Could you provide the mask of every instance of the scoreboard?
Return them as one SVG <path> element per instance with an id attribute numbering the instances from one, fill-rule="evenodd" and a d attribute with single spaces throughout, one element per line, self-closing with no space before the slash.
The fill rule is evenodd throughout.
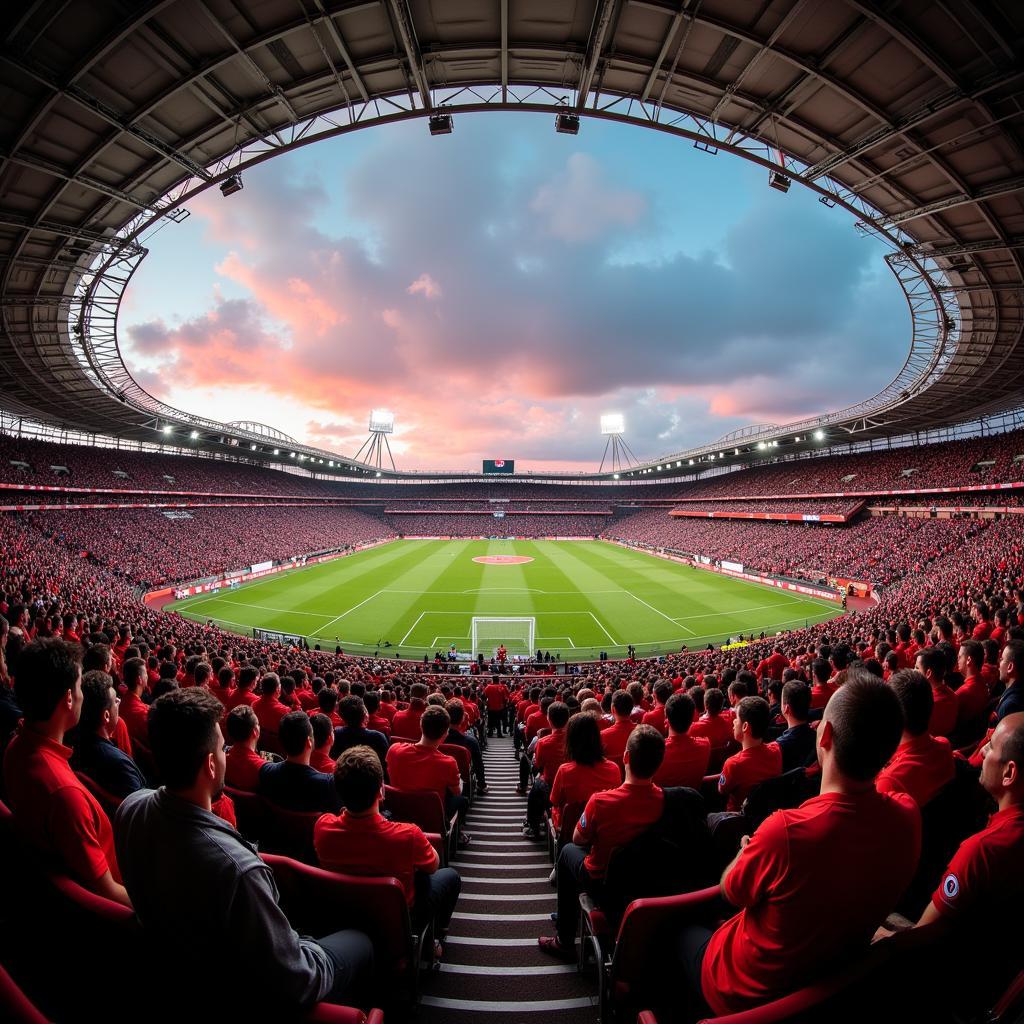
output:
<path id="1" fill-rule="evenodd" d="M 494 459 L 496 460 L 483 460 L 483 466 L 482 473 L 488 475 L 492 474 L 507 475 L 514 474 L 514 460 Z"/>

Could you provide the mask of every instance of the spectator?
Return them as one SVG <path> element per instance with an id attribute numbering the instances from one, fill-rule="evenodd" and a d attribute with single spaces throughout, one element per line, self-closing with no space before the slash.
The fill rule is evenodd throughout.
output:
<path id="1" fill-rule="evenodd" d="M 226 718 L 226 728 L 227 738 L 230 744 L 226 756 L 226 783 L 231 787 L 255 793 L 259 787 L 259 773 L 267 762 L 257 751 L 257 746 L 260 736 L 260 727 L 257 717 L 249 704 L 243 703 L 229 711 Z"/>
<path id="2" fill-rule="evenodd" d="M 253 709 L 259 721 L 261 732 L 276 736 L 279 730 L 280 720 L 291 710 L 280 700 L 281 690 L 281 682 L 277 673 L 267 672 L 261 678 L 259 684 L 260 695 L 252 704 Z"/>
<path id="3" fill-rule="evenodd" d="M 239 673 L 237 685 L 230 694 L 226 708 L 228 712 L 241 703 L 252 705 L 259 699 L 253 691 L 258 675 L 258 671 L 254 666 L 248 665 L 242 667 Z"/>
<path id="4" fill-rule="evenodd" d="M 488 790 L 485 780 L 485 767 L 479 742 L 476 738 L 460 728 L 464 721 L 466 713 L 466 707 L 461 699 L 454 698 L 446 703 L 446 708 L 449 714 L 450 724 L 449 732 L 443 743 L 463 747 L 469 752 L 473 773 L 477 782 L 477 792 L 484 795 Z"/>
<path id="5" fill-rule="evenodd" d="M 897 697 L 887 685 L 859 669 L 851 669 L 847 683 L 829 700 L 817 737 L 822 776 L 821 794 L 796 809 L 779 811 L 769 817 L 751 838 L 744 837 L 740 851 L 722 875 L 722 893 L 740 911 L 714 932 L 698 925 L 685 928 L 679 939 L 681 965 L 693 992 L 704 999 L 714 1014 L 738 1013 L 800 988 L 864 950 L 913 877 L 920 851 L 920 812 L 906 793 L 879 794 L 874 778 L 895 751 L 901 734 L 902 718 Z"/>
<path id="6" fill-rule="evenodd" d="M 668 735 L 669 729 L 666 719 L 666 704 L 674 692 L 671 682 L 664 680 L 659 680 L 654 687 L 655 707 L 644 714 L 641 720 L 642 724 L 650 725 L 657 729 L 664 737 Z"/>
<path id="7" fill-rule="evenodd" d="M 337 763 L 330 757 L 330 751 L 335 739 L 334 729 L 328 716 L 321 713 L 316 713 L 309 717 L 313 730 L 313 748 L 310 760 L 310 766 L 319 772 L 333 775 Z"/>
<path id="8" fill-rule="evenodd" d="M 285 761 L 264 765 L 259 771 L 258 792 L 272 802 L 285 809 L 298 812 L 331 811 L 336 813 L 341 809 L 331 776 L 315 770 L 310 765 L 313 743 L 313 729 L 306 712 L 294 711 L 282 717 L 279 728 L 279 740 L 285 756 Z"/>
<path id="9" fill-rule="evenodd" d="M 809 725 L 809 715 L 812 698 L 812 691 L 803 681 L 791 680 L 783 686 L 781 702 L 781 712 L 787 727 L 774 741 L 782 752 L 781 772 L 786 772 L 799 767 L 808 767 L 816 761 L 814 729 Z"/>
<path id="10" fill-rule="evenodd" d="M 83 675 L 81 685 L 83 696 L 79 725 L 75 731 L 74 752 L 70 762 L 73 769 L 84 774 L 113 796 L 120 799 L 137 790 L 146 787 L 145 779 L 135 762 L 113 742 L 118 716 L 119 699 L 115 691 L 112 678 L 105 672 L 93 670 Z"/>
<path id="11" fill-rule="evenodd" d="M 743 697 L 737 708 L 733 733 L 734 739 L 741 744 L 741 750 L 725 761 L 718 784 L 719 793 L 727 798 L 726 811 L 738 812 L 751 789 L 760 782 L 778 775 L 782 772 L 782 753 L 777 743 L 764 741 L 770 724 L 769 706 L 762 697 Z"/>
<path id="12" fill-rule="evenodd" d="M 960 646 L 957 666 L 964 679 L 963 684 L 956 691 L 958 702 L 958 733 L 968 732 L 974 729 L 984 720 L 989 700 L 989 690 L 981 674 L 984 652 L 982 644 L 975 640 L 966 640 Z"/>
<path id="13" fill-rule="evenodd" d="M 18 832 L 31 845 L 90 890 L 113 901 L 132 906 L 121 880 L 110 822 L 102 808 L 75 775 L 69 763 L 73 751 L 63 744 L 65 733 L 79 722 L 83 699 L 81 684 L 81 648 L 53 638 L 32 641 L 19 652 L 14 692 L 24 717 L 21 729 L 7 747 L 3 764 L 4 781 Z"/>
<path id="14" fill-rule="evenodd" d="M 541 823 L 550 804 L 549 799 L 557 771 L 566 760 L 566 729 L 569 719 L 569 707 L 561 701 L 554 701 L 546 708 L 550 732 L 536 741 L 533 757 L 533 767 L 537 775 L 530 790 L 527 802 L 527 818 L 523 830 L 523 835 L 532 839 L 540 838 Z"/>
<path id="15" fill-rule="evenodd" d="M 706 737 L 689 735 L 695 714 L 695 706 L 691 697 L 684 693 L 678 692 L 671 695 L 664 707 L 669 734 L 665 745 L 664 758 L 654 777 L 655 784 L 661 787 L 684 786 L 700 790 L 708 766 L 711 748 L 710 742 Z"/>
<path id="16" fill-rule="evenodd" d="M 556 867 L 557 897 L 556 936 L 542 936 L 538 940 L 540 950 L 559 959 L 570 961 L 576 960 L 575 938 L 579 913 L 578 895 L 602 879 L 613 851 L 638 836 L 661 817 L 664 805 L 663 790 L 652 781 L 664 757 L 665 741 L 657 729 L 639 724 L 630 734 L 624 754 L 625 782 L 618 788 L 596 793 L 590 797 L 573 835 L 573 842 L 563 846 Z"/>
<path id="17" fill-rule="evenodd" d="M 496 730 L 499 737 L 504 735 L 504 724 L 506 708 L 509 700 L 509 691 L 507 686 L 500 682 L 499 676 L 493 676 L 491 681 L 484 689 L 484 695 L 487 706 L 487 736 L 493 736 Z"/>
<path id="18" fill-rule="evenodd" d="M 894 675 L 888 683 L 897 695 L 903 715 L 903 730 L 900 743 L 892 759 L 878 775 L 876 785 L 879 792 L 906 792 L 922 808 L 955 776 L 952 750 L 946 737 L 932 737 L 928 732 L 928 724 L 932 715 L 933 703 L 931 686 L 923 675 L 913 670 L 902 670 Z"/>
<path id="19" fill-rule="evenodd" d="M 156 791 L 143 790 L 127 798 L 116 815 L 116 841 L 128 886 L 157 962 L 173 962 L 185 949 L 202 963 L 215 963 L 232 985 L 211 990 L 207 998 L 220 998 L 216 1015 L 245 1016 L 306 1008 L 323 999 L 345 1003 L 356 998 L 372 967 L 372 946 L 365 934 L 342 930 L 316 941 L 297 935 L 280 909 L 273 874 L 252 847 L 210 809 L 224 785 L 225 761 L 220 724 L 223 706 L 206 691 L 196 688 L 170 692 L 155 702 L 149 720 L 153 754 L 165 785 Z M 172 978 L 157 989 L 163 1013 L 170 1001 L 184 1009 L 194 1001 L 194 990 Z"/>
<path id="20" fill-rule="evenodd" d="M 133 743 L 140 743 L 144 746 L 148 746 L 148 730 L 147 721 L 149 706 L 143 701 L 146 693 L 147 675 L 145 662 L 140 658 L 129 658 L 123 663 L 122 674 L 125 691 L 121 698 L 119 709 L 119 716 L 125 723 Z"/>
<path id="21" fill-rule="evenodd" d="M 383 766 L 386 762 L 389 746 L 388 739 L 382 733 L 366 728 L 368 714 L 362 697 L 349 695 L 343 698 L 338 705 L 338 712 L 343 724 L 341 728 L 335 728 L 333 746 L 330 754 L 336 758 L 345 750 L 358 745 L 368 746 L 375 751 Z"/>
<path id="22" fill-rule="evenodd" d="M 704 697 L 706 713 L 691 727 L 690 734 L 694 736 L 703 736 L 708 738 L 712 749 L 719 749 L 733 740 L 733 719 L 730 713 L 723 711 L 725 696 L 721 690 L 715 687 L 706 690 Z"/>
<path id="23" fill-rule="evenodd" d="M 629 737 L 637 724 L 630 718 L 634 707 L 634 700 L 627 691 L 617 690 L 612 697 L 612 706 L 613 724 L 602 732 L 602 740 L 606 758 L 617 764 L 623 769 L 625 752 Z"/>
<path id="24" fill-rule="evenodd" d="M 566 760 L 556 771 L 549 799 L 552 809 L 552 819 L 556 830 L 561 829 L 561 819 L 566 807 L 572 804 L 584 805 L 594 793 L 617 787 L 621 782 L 621 775 L 617 765 L 604 757 L 600 729 L 595 716 L 584 711 L 570 717 L 566 731 Z"/>
<path id="25" fill-rule="evenodd" d="M 385 820 L 378 809 L 383 796 L 383 770 L 376 753 L 370 747 L 358 746 L 346 749 L 339 757 L 334 777 L 340 799 L 345 808 L 340 815 L 325 815 L 318 820 L 314 829 L 314 847 L 321 866 L 330 870 L 362 876 L 394 876 L 401 882 L 411 911 L 414 927 L 418 930 L 433 920 L 437 939 L 444 938 L 459 895 L 462 881 L 454 868 L 439 868 L 439 856 L 418 825 Z"/>
<path id="26" fill-rule="evenodd" d="M 1008 641 L 1002 652 L 999 667 L 1000 680 L 1004 688 L 995 711 L 995 719 L 997 723 L 1008 715 L 1024 712 L 1024 642 L 1018 640 Z"/>
<path id="27" fill-rule="evenodd" d="M 420 735 L 420 719 L 425 709 L 428 689 L 423 683 L 414 683 L 410 688 L 410 702 L 409 707 L 396 713 L 392 721 L 391 728 L 392 736 L 416 741 Z"/>
<path id="28" fill-rule="evenodd" d="M 958 710 L 959 700 L 955 692 L 944 682 L 947 665 L 946 657 L 942 650 L 935 648 L 925 648 L 918 653 L 915 662 L 915 669 L 928 680 L 932 691 L 933 701 L 932 715 L 929 722 L 928 731 L 931 735 L 947 737 L 954 732 L 959 714 Z"/>

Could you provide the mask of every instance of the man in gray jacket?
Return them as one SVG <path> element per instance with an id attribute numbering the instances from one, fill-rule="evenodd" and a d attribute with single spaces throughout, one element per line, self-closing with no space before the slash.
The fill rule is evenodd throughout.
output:
<path id="1" fill-rule="evenodd" d="M 224 707 L 208 692 L 198 687 L 171 691 L 154 702 L 148 717 L 150 744 L 164 786 L 157 790 L 141 790 L 126 798 L 115 817 L 115 844 L 124 882 L 144 931 L 168 966 L 190 962 L 200 966 L 207 979 L 213 970 L 230 1011 L 306 1008 L 321 1000 L 356 1003 L 372 969 L 373 948 L 366 934 L 352 930 L 338 931 L 319 940 L 298 936 L 281 910 L 273 874 L 249 843 L 210 809 L 223 789 L 225 768 L 224 742 L 219 725 Z M 177 982 L 155 995 L 157 1002 L 193 1003 L 197 993 L 181 984 L 182 974 L 172 973 Z"/>

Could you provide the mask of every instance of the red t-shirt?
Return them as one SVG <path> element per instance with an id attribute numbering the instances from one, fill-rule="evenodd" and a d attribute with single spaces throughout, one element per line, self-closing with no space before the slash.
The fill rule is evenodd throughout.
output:
<path id="1" fill-rule="evenodd" d="M 116 881 L 121 881 L 116 858 L 111 824 L 102 807 L 77 778 L 69 763 L 73 749 L 23 728 L 11 741 L 4 755 L 3 773 L 18 832 L 32 845 L 45 854 L 55 857 L 71 875 L 90 889 L 108 869 Z"/>
<path id="2" fill-rule="evenodd" d="M 252 705 L 260 725 L 261 730 L 274 733 L 278 732 L 281 718 L 291 710 L 275 697 L 265 695 L 258 698 Z"/>
<path id="3" fill-rule="evenodd" d="M 752 788 L 762 781 L 780 775 L 782 771 L 782 754 L 777 742 L 758 744 L 731 756 L 724 763 L 718 785 L 720 794 L 728 796 L 727 811 L 739 811 L 745 798 Z"/>
<path id="4" fill-rule="evenodd" d="M 390 738 L 391 732 L 391 727 L 390 720 L 385 716 L 377 714 L 369 715 L 366 728 L 384 733 L 385 737 Z"/>
<path id="5" fill-rule="evenodd" d="M 235 743 L 229 749 L 226 755 L 225 783 L 234 788 L 254 792 L 258 791 L 258 778 L 260 769 L 267 763 L 260 755 L 242 744 Z"/>
<path id="6" fill-rule="evenodd" d="M 123 694 L 118 710 L 120 720 L 124 721 L 131 738 L 139 741 L 144 745 L 148 745 L 148 712 L 149 708 L 135 693 L 128 691 Z"/>
<path id="7" fill-rule="evenodd" d="M 329 756 L 329 747 L 328 750 L 313 750 L 311 754 L 310 765 L 315 770 L 326 774 L 333 775 L 336 767 L 336 761 Z"/>
<path id="8" fill-rule="evenodd" d="M 534 764 L 541 772 L 549 788 L 553 785 L 556 772 L 566 759 L 565 750 L 566 732 L 564 728 L 554 731 L 539 739 L 534 751 Z"/>
<path id="9" fill-rule="evenodd" d="M 509 692 L 506 686 L 500 684 L 490 683 L 484 689 L 484 694 L 489 711 L 500 711 L 504 709 L 508 700 Z"/>
<path id="10" fill-rule="evenodd" d="M 531 742 L 541 729 L 548 727 L 548 723 L 547 716 L 538 709 L 529 716 L 525 722 L 525 737 L 527 743 Z"/>
<path id="11" fill-rule="evenodd" d="M 398 712 L 398 710 L 394 704 L 382 700 L 379 707 L 379 713 L 390 721 L 391 723 Z"/>
<path id="12" fill-rule="evenodd" d="M 709 739 L 712 748 L 719 748 L 724 746 L 730 741 L 734 739 L 731 714 L 724 712 L 713 716 L 705 715 L 692 725 L 688 734 L 692 736 L 704 736 Z"/>
<path id="13" fill-rule="evenodd" d="M 932 685 L 933 703 L 933 708 L 929 722 L 928 732 L 934 736 L 948 736 L 955 730 L 958 717 L 959 699 L 954 691 L 944 683 Z"/>
<path id="14" fill-rule="evenodd" d="M 396 789 L 408 791 L 419 791 L 428 790 L 437 792 L 443 804 L 448 793 L 459 793 L 461 783 L 458 765 L 455 759 L 436 750 L 413 743 L 400 743 L 391 746 L 388 751 L 386 761 L 390 784 Z"/>
<path id="15" fill-rule="evenodd" d="M 569 804 L 574 803 L 585 804 L 594 793 L 618 787 L 622 781 L 622 774 L 618 765 L 606 759 L 602 759 L 593 765 L 584 765 L 568 760 L 557 769 L 549 798 L 552 805 L 552 817 L 556 828 L 560 827 L 561 811 Z"/>
<path id="16" fill-rule="evenodd" d="M 243 690 L 237 687 L 232 692 L 225 705 L 225 714 L 238 705 L 245 704 L 253 705 L 259 698 L 250 690 Z"/>
<path id="17" fill-rule="evenodd" d="M 652 710 L 645 713 L 642 718 L 641 724 L 649 725 L 657 729 L 663 736 L 667 736 L 668 732 L 668 727 L 665 714 L 665 705 L 659 705 Z"/>
<path id="18" fill-rule="evenodd" d="M 969 676 L 965 681 L 955 692 L 958 699 L 958 723 L 962 725 L 976 721 L 982 717 L 988 705 L 989 697 L 988 687 L 981 675 Z"/>
<path id="19" fill-rule="evenodd" d="M 583 845 L 590 847 L 583 864 L 592 878 L 602 878 L 613 851 L 638 836 L 661 817 L 664 804 L 664 797 L 661 788 L 649 782 L 626 782 L 617 788 L 596 793 L 590 797 L 577 827 Z"/>
<path id="20" fill-rule="evenodd" d="M 654 777 L 655 783 L 662 787 L 685 786 L 700 789 L 708 766 L 711 748 L 710 742 L 706 737 L 670 734 L 666 741 L 664 759 Z"/>
<path id="21" fill-rule="evenodd" d="M 913 798 L 919 807 L 924 807 L 954 776 L 954 764 L 952 750 L 947 739 L 924 734 L 901 743 L 890 761 L 876 778 L 876 787 L 879 792 L 905 792 Z"/>
<path id="22" fill-rule="evenodd" d="M 605 757 L 621 766 L 623 765 L 623 755 L 630 736 L 638 723 L 628 720 L 617 720 L 610 726 L 601 732 L 601 738 Z"/>
<path id="23" fill-rule="evenodd" d="M 420 723 L 425 707 L 411 707 L 395 713 L 391 723 L 391 731 L 393 736 L 415 740 L 419 740 L 421 734 Z"/>
<path id="24" fill-rule="evenodd" d="M 319 818 L 314 827 L 313 841 L 318 860 L 324 869 L 361 876 L 393 876 L 401 882 L 409 907 L 414 903 L 414 874 L 416 870 L 430 870 L 436 864 L 437 855 L 421 829 L 414 824 L 390 821 L 378 813 L 356 816 L 344 809 L 340 815 L 326 814 Z"/>
<path id="25" fill-rule="evenodd" d="M 719 927 L 711 937 L 702 964 L 702 991 L 715 1014 L 736 1013 L 788 994 L 847 961 L 851 953 L 867 949 L 874 932 L 890 912 L 915 873 L 920 852 L 921 832 L 920 812 L 907 794 L 880 794 L 873 789 L 854 795 L 828 793 L 808 800 L 798 808 L 775 812 L 759 827 L 725 879 L 724 894 L 741 911 Z"/>

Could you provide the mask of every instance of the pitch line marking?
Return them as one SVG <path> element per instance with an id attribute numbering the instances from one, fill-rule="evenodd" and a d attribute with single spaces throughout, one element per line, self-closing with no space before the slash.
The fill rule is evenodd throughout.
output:
<path id="1" fill-rule="evenodd" d="M 403 646 L 411 633 L 415 630 L 424 615 L 429 613 L 426 611 L 422 611 L 415 621 L 412 626 L 399 643 L 399 646 Z"/>
<path id="2" fill-rule="evenodd" d="M 382 594 L 380 590 L 342 613 L 329 621 L 326 625 L 320 628 L 317 633 L 317 636 L 322 637 L 324 632 L 332 625 L 360 607 Z"/>
<path id="3" fill-rule="evenodd" d="M 587 612 L 613 645 L 618 646 L 623 646 L 615 640 L 593 612 Z"/>

